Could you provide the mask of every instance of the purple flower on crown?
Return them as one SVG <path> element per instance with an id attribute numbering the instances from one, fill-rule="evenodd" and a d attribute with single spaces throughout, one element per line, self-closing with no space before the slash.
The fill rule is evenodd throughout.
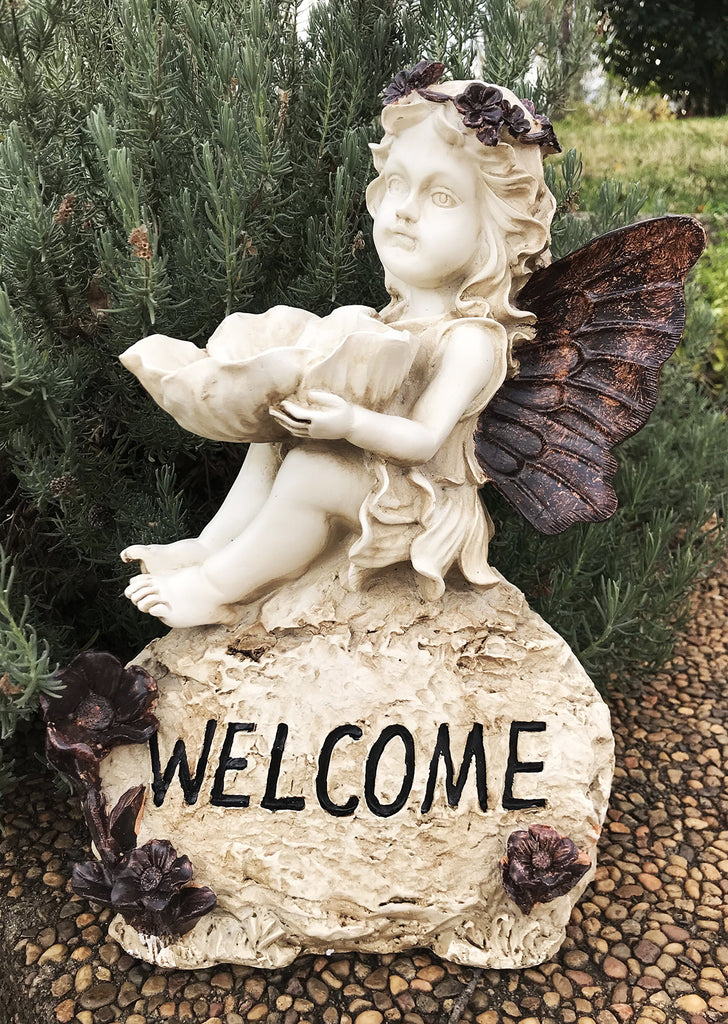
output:
<path id="1" fill-rule="evenodd" d="M 497 145 L 499 131 L 503 123 L 502 93 L 498 88 L 480 83 L 473 83 L 452 100 L 458 112 L 463 116 L 463 122 L 466 127 L 476 130 L 479 140 L 486 145 Z"/>
<path id="2" fill-rule="evenodd" d="M 553 152 L 558 153 L 562 151 L 562 147 L 559 143 L 554 131 L 552 123 L 547 116 L 536 113 L 533 102 L 524 98 L 521 102 L 541 128 L 540 132 L 533 133 L 528 136 L 523 138 L 522 141 L 532 144 L 545 145 Z"/>
<path id="3" fill-rule="evenodd" d="M 460 94 L 452 100 L 456 108 L 462 115 L 464 126 L 475 130 L 479 140 L 486 146 L 495 146 L 498 142 L 500 130 L 506 125 L 511 135 L 518 138 L 527 135 L 531 129 L 531 125 L 520 106 L 512 104 L 504 98 L 500 89 L 477 82 L 471 84 Z"/>
<path id="4" fill-rule="evenodd" d="M 517 137 L 527 136 L 531 130 L 531 123 L 525 115 L 520 105 L 510 104 L 505 98 L 503 101 L 503 114 L 504 122 L 512 136 Z"/>
<path id="5" fill-rule="evenodd" d="M 464 125 L 475 131 L 480 142 L 489 147 L 497 146 L 501 129 L 506 128 L 511 136 L 525 143 L 546 146 L 551 152 L 560 152 L 561 148 L 549 119 L 543 115 L 536 114 L 533 103 L 528 99 L 513 103 L 506 99 L 499 88 L 479 82 L 471 82 L 463 92 L 454 97 L 431 89 L 444 73 L 444 65 L 439 62 L 423 60 L 411 69 L 398 72 L 393 81 L 384 92 L 383 105 L 395 104 L 413 92 L 430 101 L 440 103 L 451 101 L 462 116 Z M 533 120 L 529 119 L 524 111 L 528 112 Z M 535 131 L 533 121 L 539 127 Z"/>
<path id="6" fill-rule="evenodd" d="M 415 90 L 426 98 L 437 102 L 444 102 L 449 98 L 428 91 L 430 86 L 438 82 L 444 71 L 444 63 L 422 60 L 411 69 L 398 72 L 393 81 L 384 92 L 383 105 L 389 105 L 397 102 L 411 93 Z"/>

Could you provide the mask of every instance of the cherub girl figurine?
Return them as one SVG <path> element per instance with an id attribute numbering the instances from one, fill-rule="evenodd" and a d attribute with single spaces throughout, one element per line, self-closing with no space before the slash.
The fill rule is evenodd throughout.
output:
<path id="1" fill-rule="evenodd" d="M 222 508 L 198 538 L 164 546 L 131 546 L 122 553 L 124 560 L 141 560 L 147 572 L 132 579 L 126 594 L 141 609 L 176 627 L 230 621 L 230 606 L 245 602 L 300 574 L 326 549 L 337 524 L 345 524 L 351 582 L 355 587 L 371 572 L 396 562 L 411 560 L 426 599 L 442 595 L 445 575 L 454 563 L 471 583 L 487 587 L 498 580 L 486 561 L 492 525 L 477 492 L 485 479 L 475 459 L 473 438 L 478 416 L 506 378 L 513 339 L 528 337 L 535 317 L 516 308 L 511 300 L 527 277 L 548 258 L 549 226 L 555 204 L 544 183 L 540 143 L 555 143 L 513 94 L 462 81 L 438 86 L 437 102 L 428 92 L 404 87 L 383 110 L 384 139 L 372 150 L 379 175 L 368 188 L 367 201 L 391 302 L 382 312 L 351 306 L 321 320 L 294 308 L 279 307 L 261 316 L 235 314 L 224 321 L 203 353 L 190 344 L 156 335 L 137 343 L 120 357 L 160 404 L 187 428 L 201 435 L 254 443 Z M 262 349 L 293 359 L 314 346 L 330 351 L 357 333 L 362 344 L 347 346 L 347 367 L 334 384 L 312 388 L 294 372 L 282 388 L 240 378 Z M 389 366 L 394 392 L 375 408 L 355 400 L 356 379 L 377 369 L 370 350 L 383 336 L 400 335 L 408 366 Z M 259 409 L 257 421 L 228 426 L 242 405 L 241 422 L 253 402 Z M 482 116 L 491 133 L 481 142 L 476 125 Z M 265 394 L 265 408 L 249 390 L 257 385 Z M 517 132 L 502 119 L 509 112 Z"/>
<path id="2" fill-rule="evenodd" d="M 364 307 L 345 307 L 322 319 L 298 309 L 279 306 L 262 315 L 234 314 L 223 322 L 204 349 L 156 334 L 139 342 L 120 357 L 158 402 L 187 429 L 208 438 L 253 443 L 225 503 L 199 537 L 164 546 L 131 545 L 121 558 L 142 561 L 145 572 L 133 578 L 125 594 L 140 608 L 174 627 L 236 622 L 236 608 L 303 574 L 334 540 L 348 546 L 349 584 L 357 588 L 371 573 L 398 562 L 411 562 L 425 600 L 441 597 L 447 572 L 454 567 L 475 587 L 490 587 L 499 580 L 486 559 L 493 526 L 477 492 L 486 478 L 475 456 L 474 435 L 481 413 L 519 366 L 511 353 L 532 343 L 536 316 L 522 307 L 518 294 L 534 272 L 549 264 L 549 229 L 556 202 L 544 184 L 542 156 L 559 148 L 549 122 L 507 90 L 475 82 L 438 82 L 443 66 L 426 62 L 399 74 L 385 96 L 383 141 L 372 148 L 378 176 L 367 189 L 367 205 L 374 219 L 374 239 L 391 301 L 381 313 Z M 492 479 L 518 446 L 515 442 L 492 453 Z M 521 451 L 543 450 L 536 427 L 536 447 L 520 440 Z M 508 411 L 501 418 L 502 434 L 511 427 Z"/>

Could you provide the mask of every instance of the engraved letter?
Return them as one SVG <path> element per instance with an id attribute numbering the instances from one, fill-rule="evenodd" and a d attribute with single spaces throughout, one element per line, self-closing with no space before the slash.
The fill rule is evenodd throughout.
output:
<path id="1" fill-rule="evenodd" d="M 543 771 L 543 761 L 523 762 L 518 761 L 518 739 L 520 732 L 541 732 L 546 730 L 546 722 L 532 721 L 530 722 L 513 722 L 510 729 L 509 746 L 509 754 L 506 773 L 502 805 L 505 810 L 525 809 L 546 806 L 545 798 L 522 799 L 513 797 L 513 781 L 516 773 L 537 773 Z"/>
<path id="2" fill-rule="evenodd" d="M 210 719 L 206 726 L 202 752 L 198 761 L 194 779 L 191 777 L 185 744 L 181 738 L 177 739 L 172 754 L 162 776 L 157 734 L 152 735 L 149 740 L 149 744 L 153 778 L 152 788 L 154 796 L 154 806 L 161 807 L 176 770 L 179 766 L 179 781 L 187 804 L 192 805 L 197 801 L 207 765 L 212 742 L 217 724 L 214 719 Z"/>
<path id="3" fill-rule="evenodd" d="M 424 814 L 431 809 L 437 778 L 439 761 L 441 757 L 445 767 L 445 786 L 448 805 L 457 808 L 473 759 L 475 763 L 476 783 L 479 807 L 483 812 L 487 810 L 486 763 L 483 742 L 483 725 L 477 722 L 472 728 L 466 741 L 462 763 L 456 781 L 454 775 L 454 768 L 451 751 L 449 728 L 447 724 L 440 724 L 435 747 L 431 761 L 425 797 L 421 809 Z"/>
<path id="4" fill-rule="evenodd" d="M 250 797 L 248 795 L 224 793 L 225 773 L 232 770 L 243 770 L 247 765 L 248 761 L 246 757 L 234 758 L 230 756 L 235 735 L 239 732 L 253 732 L 257 728 L 255 723 L 230 722 L 228 726 L 212 788 L 210 803 L 214 806 L 244 808 L 249 806 Z"/>
<path id="5" fill-rule="evenodd" d="M 365 797 L 367 805 L 374 814 L 381 817 L 389 817 L 402 809 L 411 791 L 414 780 L 415 762 L 415 750 L 413 736 L 403 725 L 390 725 L 385 728 L 373 745 L 367 758 L 365 773 Z M 405 756 L 405 772 L 400 792 L 390 804 L 383 804 L 377 797 L 375 793 L 376 776 L 380 759 L 388 743 L 395 737 L 399 737 L 404 746 Z"/>
<path id="6" fill-rule="evenodd" d="M 348 816 L 353 814 L 359 802 L 359 798 L 353 795 L 343 804 L 336 804 L 331 800 L 328 790 L 328 775 L 333 751 L 335 746 L 343 737 L 348 736 L 355 740 L 359 740 L 363 734 L 361 728 L 355 725 L 348 724 L 337 727 L 330 732 L 324 740 L 319 758 L 319 768 L 316 780 L 316 792 L 319 803 L 323 809 L 333 816 L 338 817 Z"/>

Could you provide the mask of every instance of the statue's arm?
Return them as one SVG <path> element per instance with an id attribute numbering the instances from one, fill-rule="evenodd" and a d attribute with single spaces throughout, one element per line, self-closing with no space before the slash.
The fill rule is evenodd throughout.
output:
<path id="1" fill-rule="evenodd" d="M 467 408 L 488 383 L 495 368 L 496 361 L 491 331 L 472 324 L 466 324 L 452 331 L 435 376 L 426 387 L 408 418 L 376 413 L 359 406 L 353 406 L 353 423 L 345 438 L 356 446 L 407 465 L 415 465 L 430 460 L 444 443 Z"/>
<path id="2" fill-rule="evenodd" d="M 343 439 L 362 449 L 406 465 L 425 463 L 435 455 L 467 408 L 488 383 L 497 366 L 494 332 L 503 330 L 495 325 L 486 327 L 469 322 L 451 330 L 446 346 L 434 376 L 430 382 L 423 381 L 423 392 L 408 418 L 373 411 L 326 393 L 312 393 L 313 406 L 287 401 L 282 404 L 283 414 L 270 411 L 294 436 L 324 439 Z"/>

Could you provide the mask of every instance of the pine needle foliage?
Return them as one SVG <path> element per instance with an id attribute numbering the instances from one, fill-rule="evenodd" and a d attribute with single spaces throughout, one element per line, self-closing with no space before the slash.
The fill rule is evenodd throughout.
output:
<path id="1" fill-rule="evenodd" d="M 311 6 L 306 33 L 298 33 L 299 5 L 295 0 L 5 0 L 0 3 L 0 533 L 7 581 L 12 563 L 20 609 L 5 588 L 0 606 L 0 672 L 19 690 L 1 705 L 5 733 L 34 707 L 39 691 L 51 684 L 51 665 L 92 644 L 130 657 L 162 627 L 121 596 L 130 572 L 117 555 L 131 541 L 161 543 L 196 533 L 215 511 L 238 470 L 244 448 L 207 442 L 185 432 L 155 405 L 116 357 L 138 338 L 157 332 L 203 343 L 226 314 L 236 310 L 260 312 L 278 303 L 297 304 L 321 315 L 346 302 L 382 306 L 386 300 L 364 200 L 372 169 L 367 146 L 378 136 L 379 96 L 397 71 L 423 58 L 442 59 L 454 78 L 480 72 L 531 97 L 546 114 L 562 109 L 586 61 L 593 24 L 590 3 L 549 0 L 331 0 Z M 701 531 L 726 483 L 710 462 L 725 425 L 692 384 L 687 360 L 665 378 L 670 391 L 648 430 L 626 451 L 621 479 L 623 508 L 614 524 L 572 531 L 562 539 L 547 542 L 504 517 L 495 549 L 500 568 L 541 602 L 543 610 L 585 656 L 590 669 L 629 663 L 629 650 L 649 662 L 669 647 L 671 618 L 710 545 Z M 563 253 L 635 214 L 640 196 L 608 185 L 593 211 L 578 211 L 578 157 L 572 154 L 554 181 L 562 213 L 555 231 L 555 246 Z M 695 448 L 676 458 L 678 435 Z M 585 598 L 595 584 L 602 599 Z"/>
<path id="2" fill-rule="evenodd" d="M 553 118 L 560 117 L 579 94 L 581 81 L 591 61 L 596 39 L 596 17 L 594 4 L 587 0 L 527 0 L 523 3 L 515 3 L 511 0 L 482 0 L 474 5 L 478 10 L 479 70 L 484 80 L 508 84 L 518 96 L 531 99 L 537 108 L 546 112 Z"/>
<path id="3" fill-rule="evenodd" d="M 18 614 L 14 598 L 11 594 L 14 572 L 0 546 L 0 649 L 2 653 L 2 672 L 0 676 L 0 741 L 12 736 L 20 723 L 30 720 L 36 709 L 38 697 L 42 693 L 49 694 L 57 691 L 59 684 L 53 677 L 53 668 L 47 643 L 38 637 L 34 628 L 28 621 L 29 600 L 24 601 L 22 611 Z M 13 762 L 6 759 L 0 745 L 0 798 L 12 779 Z"/>

